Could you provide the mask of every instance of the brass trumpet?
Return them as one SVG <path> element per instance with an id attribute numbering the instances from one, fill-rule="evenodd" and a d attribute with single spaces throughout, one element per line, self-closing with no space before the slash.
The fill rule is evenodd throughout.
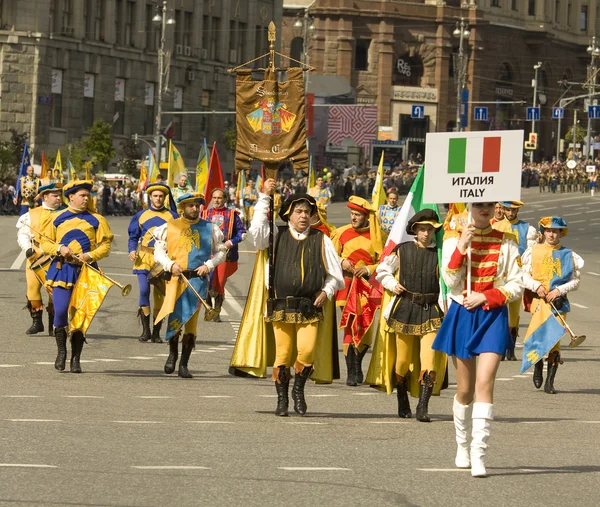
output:
<path id="1" fill-rule="evenodd" d="M 555 311 L 555 315 L 566 329 L 571 336 L 571 340 L 568 346 L 571 348 L 575 348 L 584 342 L 587 336 L 585 335 L 576 336 L 566 321 L 555 306 L 553 302 L 550 302 L 551 308 Z"/>
<path id="2" fill-rule="evenodd" d="M 183 273 L 179 275 L 181 279 L 185 282 L 190 289 L 202 304 L 204 306 L 206 313 L 206 320 L 212 320 L 219 312 L 214 308 L 213 308 L 203 299 L 190 282 L 188 278 L 183 275 Z"/>

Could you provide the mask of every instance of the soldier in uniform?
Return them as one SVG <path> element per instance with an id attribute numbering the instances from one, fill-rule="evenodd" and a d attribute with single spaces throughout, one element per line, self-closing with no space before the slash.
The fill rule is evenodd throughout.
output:
<path id="1" fill-rule="evenodd" d="M 388 236 L 392 229 L 400 209 L 398 205 L 398 193 L 394 190 L 390 190 L 387 194 L 387 204 L 381 205 L 379 209 L 378 217 L 381 229 Z"/>
<path id="2" fill-rule="evenodd" d="M 373 274 L 378 263 L 383 248 L 380 230 L 375 211 L 371 210 L 371 206 L 365 199 L 355 196 L 351 196 L 347 205 L 350 209 L 351 223 L 337 229 L 333 242 L 340 258 L 344 276 L 345 287 L 336 294 L 337 306 L 345 307 L 349 291 L 354 277 L 362 277 L 367 279 Z M 363 382 L 362 360 L 371 344 L 376 327 L 375 322 L 365 333 L 358 337 L 358 342 L 353 337 L 353 331 L 350 323 L 344 330 L 343 349 L 346 361 L 348 375 L 346 383 L 351 386 L 355 386 Z"/>
<path id="3" fill-rule="evenodd" d="M 146 190 L 150 203 L 148 208 L 137 213 L 132 219 L 129 225 L 128 232 L 129 237 L 128 246 L 130 260 L 134 263 L 133 272 L 137 277 L 140 291 L 138 316 L 142 324 L 142 334 L 139 340 L 145 342 L 162 343 L 160 336 L 162 321 L 155 323 L 151 332 L 150 325 L 151 313 L 150 294 L 151 290 L 148 276 L 155 266 L 154 251 L 155 240 L 154 233 L 155 229 L 163 225 L 169 220 L 178 218 L 174 202 L 169 187 L 163 183 L 153 183 Z M 164 299 L 164 284 L 161 280 L 154 288 L 154 318 L 158 315 Z M 168 201 L 169 207 L 164 204 Z"/>
<path id="4" fill-rule="evenodd" d="M 35 207 L 35 199 L 38 194 L 40 185 L 40 179 L 35 175 L 33 166 L 29 165 L 26 170 L 26 175 L 20 177 L 20 186 L 18 195 L 14 198 L 14 204 L 17 205 L 20 203 L 20 215 L 23 215 L 29 212 L 29 210 Z"/>
<path id="5" fill-rule="evenodd" d="M 245 239 L 246 231 L 237 211 L 226 206 L 227 200 L 225 190 L 217 188 L 212 191 L 211 199 L 212 201 L 212 207 L 203 211 L 202 216 L 203 219 L 218 226 L 223 234 L 225 245 L 227 249 L 226 261 L 218 266 L 217 266 L 212 275 L 209 292 L 209 304 L 214 296 L 214 308 L 219 312 L 212 320 L 215 322 L 221 322 L 220 313 L 225 296 L 225 285 L 229 277 L 233 275 L 237 270 L 239 257 L 238 248 L 239 243 Z"/>
<path id="6" fill-rule="evenodd" d="M 342 272 L 336 252 L 330 239 L 319 230 L 311 227 L 311 217 L 316 210 L 316 200 L 305 193 L 292 196 L 282 204 L 280 218 L 288 224 L 277 231 L 274 262 L 273 291 L 274 299 L 268 300 L 265 320 L 272 322 L 275 338 L 275 357 L 272 378 L 275 383 L 278 400 L 275 415 L 288 416 L 290 368 L 293 364 L 295 372 L 292 394 L 295 412 L 303 416 L 307 410 L 304 392 L 305 385 L 313 370 L 319 327 L 323 317 L 323 305 L 334 296 L 336 290 L 343 287 Z M 269 223 L 268 219 L 269 197 L 274 191 L 276 183 L 274 179 L 268 179 L 260 196 L 249 232 L 257 251 L 267 248 L 269 240 Z M 293 350 L 297 349 L 297 357 L 293 357 Z"/>
<path id="7" fill-rule="evenodd" d="M 504 208 L 505 219 L 510 225 L 510 229 L 515 236 L 518 247 L 519 255 L 523 254 L 527 248 L 533 246 L 537 241 L 537 232 L 535 228 L 531 226 L 526 222 L 518 218 L 518 212 L 524 203 L 520 201 L 504 201 L 500 203 Z M 519 329 L 520 318 L 521 300 L 517 299 L 508 303 L 509 315 L 509 327 L 513 346 L 506 351 L 505 358 L 510 361 L 516 361 L 517 359 L 514 352 Z"/>
<path id="8" fill-rule="evenodd" d="M 437 213 L 430 209 L 424 209 L 413 216 L 409 221 L 406 228 L 407 234 L 415 236 L 414 241 L 401 243 L 377 267 L 377 279 L 385 289 L 396 295 L 383 312 L 390 332 L 395 332 L 396 363 L 395 370 L 397 383 L 398 415 L 402 418 L 412 417 L 408 395 L 408 377 L 414 349 L 419 350 L 420 362 L 419 382 L 420 386 L 419 401 L 416 411 L 416 419 L 421 422 L 431 422 L 428 413 L 428 405 L 435 383 L 443 381 L 444 371 L 436 371 L 436 365 L 443 354 L 431 348 L 438 329 L 442 324 L 443 313 L 438 303 L 440 288 L 437 249 L 435 243 L 435 231 L 441 227 Z"/>
<path id="9" fill-rule="evenodd" d="M 27 258 L 26 266 L 27 298 L 27 306 L 33 321 L 32 325 L 25 334 L 36 334 L 44 331 L 43 316 L 43 303 L 41 291 L 44 279 L 39 279 L 31 268 L 32 263 L 40 260 L 43 255 L 41 248 L 41 237 L 39 233 L 44 233 L 44 228 L 48 221 L 52 220 L 53 215 L 64 208 L 62 201 L 62 183 L 52 183 L 40 187 L 37 199 L 42 199 L 42 205 L 31 209 L 25 214 L 20 217 L 17 223 L 17 240 L 20 247 L 25 253 Z M 53 336 L 54 309 L 51 295 L 49 295 L 47 308 L 48 316 L 49 335 Z"/>
<path id="10" fill-rule="evenodd" d="M 544 242 L 531 247 L 522 255 L 525 288 L 535 293 L 534 297 L 541 298 L 548 303 L 552 302 L 564 319 L 570 311 L 570 305 L 567 294 L 578 289 L 580 282 L 580 272 L 584 265 L 583 259 L 572 250 L 561 245 L 561 239 L 566 236 L 568 232 L 567 223 L 560 217 L 553 216 L 542 218 L 539 223 L 540 230 L 544 237 Z M 560 353 L 560 342 L 559 340 L 549 352 L 547 359 L 548 368 L 544 391 L 549 394 L 556 394 L 554 387 L 554 380 L 559 364 L 563 363 Z M 543 382 L 543 357 L 534 366 L 533 384 L 539 389 Z"/>
<path id="11" fill-rule="evenodd" d="M 55 369 L 63 371 L 65 367 L 67 352 L 66 346 L 69 321 L 68 311 L 72 292 L 80 274 L 82 262 L 89 263 L 96 267 L 98 261 L 108 256 L 114 235 L 104 217 L 88 209 L 92 206 L 90 194 L 93 184 L 90 180 L 73 180 L 63 187 L 63 194 L 69 201 L 68 207 L 53 217 L 44 230 L 46 236 L 41 239 L 42 252 L 54 256 L 47 273 L 47 284 L 52 288 L 55 313 L 54 318 L 55 336 L 58 352 L 55 362 Z M 83 332 L 79 330 L 71 330 L 71 351 L 70 372 L 81 373 L 80 358 L 85 340 Z"/>
<path id="12" fill-rule="evenodd" d="M 169 355 L 164 366 L 165 373 L 169 374 L 174 373 L 178 357 L 178 343 L 183 330 L 181 358 L 179 364 L 178 375 L 183 378 L 193 378 L 188 369 L 188 362 L 196 342 L 197 323 L 200 309 L 197 297 L 181 276 L 187 279 L 198 295 L 206 299 L 209 282 L 208 275 L 220 264 L 225 261 L 226 248 L 223 242 L 223 235 L 218 226 L 200 218 L 200 207 L 206 204 L 203 195 L 187 193 L 181 196 L 177 201 L 177 207 L 181 217 L 169 221 L 155 230 L 155 259 L 171 277 L 167 284 L 165 300 L 155 323 L 169 315 L 166 337 L 169 345 Z"/>

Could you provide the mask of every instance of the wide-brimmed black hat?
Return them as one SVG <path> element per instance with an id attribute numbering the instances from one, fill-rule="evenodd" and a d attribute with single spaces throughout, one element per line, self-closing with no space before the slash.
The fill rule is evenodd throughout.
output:
<path id="1" fill-rule="evenodd" d="M 315 213 L 317 206 L 315 198 L 307 194 L 295 194 L 290 196 L 287 200 L 283 202 L 279 212 L 279 216 L 286 224 L 289 220 L 289 216 L 294 204 L 304 201 L 308 203 L 311 209 L 311 215 Z"/>
<path id="2" fill-rule="evenodd" d="M 430 225 L 436 229 L 440 228 L 443 224 L 440 223 L 438 214 L 432 209 L 423 209 L 415 214 L 408 222 L 406 229 L 407 234 L 412 235 L 416 235 L 413 229 L 415 225 L 420 224 L 425 224 Z"/>

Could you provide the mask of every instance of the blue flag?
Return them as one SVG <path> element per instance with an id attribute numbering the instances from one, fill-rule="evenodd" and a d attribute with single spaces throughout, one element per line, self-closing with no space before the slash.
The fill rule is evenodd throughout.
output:
<path id="1" fill-rule="evenodd" d="M 531 306 L 532 318 L 524 339 L 524 349 L 521 369 L 520 373 L 522 374 L 546 355 L 562 337 L 565 333 L 565 329 L 559 322 L 554 315 L 549 305 L 540 299 L 534 299 Z"/>
<path id="2" fill-rule="evenodd" d="M 29 149 L 26 141 L 24 146 L 21 164 L 17 178 L 16 185 L 16 195 L 18 196 L 20 192 L 21 184 L 21 177 L 26 176 L 27 172 L 27 168 L 31 165 Z"/>

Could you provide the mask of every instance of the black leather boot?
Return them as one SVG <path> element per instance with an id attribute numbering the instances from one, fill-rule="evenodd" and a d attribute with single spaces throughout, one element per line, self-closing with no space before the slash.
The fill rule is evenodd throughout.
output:
<path id="1" fill-rule="evenodd" d="M 224 299 L 224 295 L 220 294 L 215 297 L 215 303 L 214 307 L 219 313 L 214 317 L 212 321 L 218 323 L 222 322 L 221 318 L 220 317 L 220 313 Z"/>
<path id="2" fill-rule="evenodd" d="M 182 351 L 181 358 L 179 363 L 178 376 L 184 378 L 193 378 L 192 374 L 188 371 L 188 362 L 195 344 L 195 336 L 192 334 L 184 335 L 182 342 Z"/>
<path id="3" fill-rule="evenodd" d="M 80 331 L 75 331 L 71 337 L 71 352 L 70 369 L 71 373 L 82 373 L 80 362 L 80 358 L 85 340 L 83 333 Z"/>
<path id="4" fill-rule="evenodd" d="M 432 422 L 428 415 L 428 404 L 432 393 L 435 380 L 435 372 L 429 372 L 425 371 L 422 376 L 420 387 L 419 401 L 416 410 L 416 419 L 420 422 Z"/>
<path id="5" fill-rule="evenodd" d="M 510 331 L 512 343 L 512 348 L 508 348 L 506 351 L 505 357 L 507 361 L 517 361 L 517 358 L 515 354 L 515 349 L 518 331 L 517 328 L 511 328 Z"/>
<path id="6" fill-rule="evenodd" d="M 274 369 L 272 379 L 274 380 L 277 394 L 277 405 L 275 413 L 276 416 L 284 417 L 288 417 L 289 399 L 289 390 L 290 374 L 288 368 L 285 366 L 280 366 L 275 368 Z"/>
<path id="7" fill-rule="evenodd" d="M 294 401 L 294 411 L 300 415 L 305 415 L 307 410 L 307 406 L 304 395 L 305 384 L 313 370 L 313 366 L 305 366 L 299 363 L 294 364 L 295 370 L 294 383 L 292 389 L 292 398 Z"/>
<path id="8" fill-rule="evenodd" d="M 67 349 L 66 345 L 67 339 L 67 327 L 56 327 L 55 330 L 55 338 L 57 346 L 58 351 L 57 356 L 55 362 L 55 369 L 62 371 L 65 369 L 67 353 Z"/>
<path id="9" fill-rule="evenodd" d="M 153 326 L 151 339 L 152 343 L 163 343 L 163 341 L 160 336 L 160 333 L 162 325 L 164 319 L 153 325 Z"/>
<path id="10" fill-rule="evenodd" d="M 362 369 L 362 361 L 369 347 L 368 346 L 360 353 L 357 349 L 357 354 L 355 360 L 355 364 L 356 378 L 357 384 L 362 384 L 364 380 L 364 377 Z"/>
<path id="11" fill-rule="evenodd" d="M 53 324 L 54 320 L 54 306 L 49 304 L 47 307 L 48 325 L 48 336 L 53 336 L 54 334 L 54 328 Z"/>
<path id="12" fill-rule="evenodd" d="M 346 385 L 351 386 L 357 386 L 356 374 L 355 365 L 355 361 L 356 355 L 354 347 L 350 346 L 345 357 L 347 368 L 347 376 Z"/>
<path id="13" fill-rule="evenodd" d="M 36 334 L 44 331 L 43 316 L 43 309 L 40 309 L 36 311 L 31 311 L 32 323 L 31 327 L 25 332 L 28 335 Z"/>
<path id="14" fill-rule="evenodd" d="M 543 380 L 543 359 L 540 359 L 534 366 L 534 372 L 532 378 L 534 386 L 538 389 L 542 386 Z"/>
<path id="15" fill-rule="evenodd" d="M 142 334 L 139 339 L 140 342 L 147 342 L 151 339 L 150 320 L 150 315 L 145 315 L 141 307 L 138 311 L 138 316 L 141 322 L 142 326 Z"/>
<path id="16" fill-rule="evenodd" d="M 554 383 L 555 377 L 559 364 L 563 364 L 562 363 L 559 352 L 554 352 L 549 354 L 548 361 L 548 370 L 546 380 L 544 387 L 544 391 L 549 394 L 556 394 L 556 390 L 554 388 Z"/>
<path id="17" fill-rule="evenodd" d="M 178 351 L 179 333 L 178 333 L 168 341 L 169 347 L 169 355 L 165 363 L 164 367 L 164 371 L 166 374 L 170 374 L 174 372 L 176 364 L 178 357 Z"/>
<path id="18" fill-rule="evenodd" d="M 398 416 L 401 418 L 411 418 L 412 414 L 409 401 L 407 389 L 407 377 L 402 377 L 398 379 L 397 388 L 398 410 Z"/>

